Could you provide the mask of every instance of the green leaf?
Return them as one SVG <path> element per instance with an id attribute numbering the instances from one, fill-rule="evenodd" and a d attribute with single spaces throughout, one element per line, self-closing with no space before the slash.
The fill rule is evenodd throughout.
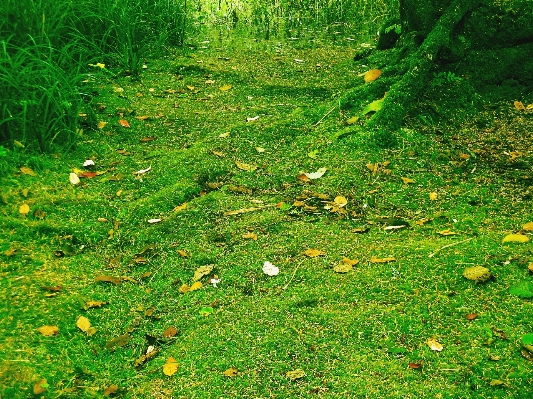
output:
<path id="1" fill-rule="evenodd" d="M 525 345 L 533 345 L 533 333 L 531 333 L 524 335 L 522 338 L 522 344 Z"/>
<path id="2" fill-rule="evenodd" d="M 365 106 L 362 112 L 363 115 L 366 115 L 368 113 L 372 112 L 376 112 L 382 109 L 383 105 L 384 99 L 379 99 L 381 100 L 376 100 Z"/>
<path id="3" fill-rule="evenodd" d="M 199 314 L 205 317 L 209 316 L 214 310 L 212 307 L 202 307 L 199 312 Z"/>
<path id="4" fill-rule="evenodd" d="M 517 297 L 526 299 L 533 298 L 533 284 L 530 282 L 524 282 L 520 284 L 509 289 L 510 294 L 517 296 Z"/>

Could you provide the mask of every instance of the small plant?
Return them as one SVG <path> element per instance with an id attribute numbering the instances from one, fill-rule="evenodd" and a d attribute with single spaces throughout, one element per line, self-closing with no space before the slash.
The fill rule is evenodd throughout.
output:
<path id="1" fill-rule="evenodd" d="M 402 31 L 402 27 L 401 24 L 395 23 L 397 24 L 394 24 L 385 28 L 384 32 L 387 33 L 393 31 L 398 35 L 400 35 Z"/>
<path id="2" fill-rule="evenodd" d="M 442 71 L 443 72 L 434 73 L 434 77 L 432 83 L 434 86 L 438 86 L 442 85 L 446 83 L 453 83 L 462 81 L 463 79 L 452 72 L 450 71 L 446 72 Z"/>

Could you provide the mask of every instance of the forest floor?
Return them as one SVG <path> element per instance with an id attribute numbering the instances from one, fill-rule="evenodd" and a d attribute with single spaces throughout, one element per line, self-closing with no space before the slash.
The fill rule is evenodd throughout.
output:
<path id="1" fill-rule="evenodd" d="M 87 89 L 95 92 L 96 130 L 85 129 L 81 143 L 72 153 L 28 158 L 1 181 L 0 263 L 2 267 L 0 373 L 2 398 L 90 398 L 106 396 L 139 398 L 530 398 L 533 394 L 533 353 L 523 346 L 533 343 L 533 277 L 532 224 L 533 113 L 515 108 L 516 97 L 490 104 L 470 119 L 457 124 L 411 116 L 393 149 L 380 149 L 362 134 L 339 135 L 354 114 L 338 108 L 338 98 L 348 89 L 364 82 L 361 76 L 368 68 L 353 64 L 353 48 L 345 44 L 248 42 L 199 43 L 197 48 L 147 63 L 139 80 L 95 68 Z M 83 167 L 87 159 L 96 165 Z"/>

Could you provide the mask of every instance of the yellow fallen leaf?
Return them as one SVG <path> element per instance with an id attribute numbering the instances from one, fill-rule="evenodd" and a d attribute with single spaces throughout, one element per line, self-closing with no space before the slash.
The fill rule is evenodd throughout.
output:
<path id="1" fill-rule="evenodd" d="M 302 253 L 304 255 L 308 257 L 317 257 L 326 255 L 327 254 L 323 251 L 315 249 L 308 249 Z"/>
<path id="2" fill-rule="evenodd" d="M 20 171 L 24 174 L 32 176 L 36 176 L 38 174 L 35 172 L 30 168 L 25 166 L 21 166 L 23 167 L 20 167 Z"/>
<path id="3" fill-rule="evenodd" d="M 392 262 L 396 261 L 396 258 L 393 257 L 379 258 L 372 256 L 370 260 L 371 263 L 385 263 Z"/>
<path id="4" fill-rule="evenodd" d="M 28 204 L 24 203 L 19 208 L 19 213 L 24 216 L 28 216 L 26 215 L 30 212 L 30 208 Z"/>
<path id="5" fill-rule="evenodd" d="M 429 195 L 429 199 L 432 201 L 434 201 L 438 198 L 438 194 L 435 192 L 431 192 Z"/>
<path id="6" fill-rule="evenodd" d="M 80 180 L 76 173 L 70 173 L 69 178 L 70 183 L 74 185 L 76 185 L 80 183 Z"/>
<path id="7" fill-rule="evenodd" d="M 304 377 L 306 376 L 306 373 L 301 369 L 295 369 L 297 370 L 290 371 L 286 373 L 287 378 L 288 378 L 293 381 Z"/>
<path id="8" fill-rule="evenodd" d="M 199 281 L 195 281 L 189 288 L 189 292 L 191 292 L 200 289 L 202 287 L 202 283 Z"/>
<path id="9" fill-rule="evenodd" d="M 404 184 L 411 184 L 416 182 L 413 179 L 404 177 L 401 177 L 402 180 Z"/>
<path id="10" fill-rule="evenodd" d="M 339 207 L 344 207 L 346 204 L 347 206 L 348 200 L 343 196 L 336 196 L 334 200 L 335 205 L 336 205 Z"/>
<path id="11" fill-rule="evenodd" d="M 44 336 L 51 336 L 55 335 L 59 333 L 59 329 L 57 326 L 53 326 L 46 325 L 39 327 L 37 330 Z"/>
<path id="12" fill-rule="evenodd" d="M 253 171 L 257 169 L 257 166 L 236 161 L 235 163 L 238 168 L 245 171 Z"/>
<path id="13" fill-rule="evenodd" d="M 482 283 L 491 279 L 492 275 L 489 269 L 481 266 L 473 266 L 475 267 L 470 267 L 465 269 L 463 273 L 463 277 L 470 280 L 474 281 L 476 283 Z"/>
<path id="14" fill-rule="evenodd" d="M 176 360 L 172 357 L 169 357 L 166 361 L 166 362 L 163 366 L 163 373 L 168 376 L 172 376 L 173 375 L 177 372 L 179 365 Z"/>
<path id="15" fill-rule="evenodd" d="M 523 227 L 523 230 L 526 231 L 533 231 L 533 222 L 528 222 L 530 223 L 526 223 Z"/>
<path id="16" fill-rule="evenodd" d="M 521 111 L 525 110 L 525 107 L 523 103 L 519 101 L 514 101 L 514 105 L 516 110 Z"/>
<path id="17" fill-rule="evenodd" d="M 347 120 L 346 119 L 346 123 L 350 125 L 351 124 L 353 124 L 357 122 L 360 118 L 359 116 L 354 116 L 352 117 Z"/>
<path id="18" fill-rule="evenodd" d="M 505 236 L 502 242 L 512 242 L 525 243 L 529 241 L 529 237 L 525 235 L 521 234 L 511 234 L 506 236 Z"/>
<path id="19" fill-rule="evenodd" d="M 91 324 L 88 318 L 84 317 L 85 316 L 81 316 L 77 319 L 76 324 L 76 325 L 81 331 L 86 332 L 91 328 Z"/>
<path id="20" fill-rule="evenodd" d="M 190 287 L 186 284 L 183 284 L 179 289 L 178 291 L 181 293 L 186 293 L 190 291 Z"/>
<path id="21" fill-rule="evenodd" d="M 228 377 L 235 377 L 238 373 L 238 369 L 234 367 L 231 367 L 224 371 L 224 375 Z"/>
<path id="22" fill-rule="evenodd" d="M 252 232 L 249 232 L 242 234 L 242 238 L 246 239 L 250 239 L 254 240 L 254 241 L 258 239 L 258 235 Z"/>
<path id="23" fill-rule="evenodd" d="M 347 258 L 345 258 L 339 262 L 333 269 L 336 273 L 346 273 L 352 270 L 354 265 L 355 265 L 360 261 L 358 260 L 351 260 Z"/>
<path id="24" fill-rule="evenodd" d="M 186 202 L 181 205 L 177 205 L 179 206 L 174 207 L 173 211 L 175 212 L 179 212 L 185 210 L 187 208 L 187 204 Z"/>
<path id="25" fill-rule="evenodd" d="M 36 395 L 40 395 L 46 392 L 48 384 L 46 379 L 42 379 L 34 385 L 33 389 L 33 393 Z"/>
<path id="26" fill-rule="evenodd" d="M 454 235 L 459 234 L 448 229 L 445 230 L 439 231 L 438 234 L 445 236 Z"/>
<path id="27" fill-rule="evenodd" d="M 366 82 L 370 82 L 375 80 L 379 78 L 381 74 L 381 70 L 375 69 L 371 69 L 365 73 L 364 76 L 364 81 Z"/>
<path id="28" fill-rule="evenodd" d="M 220 87 L 219 88 L 220 91 L 227 91 L 229 90 L 234 86 L 227 84 L 225 85 L 224 85 Z"/>
<path id="29" fill-rule="evenodd" d="M 426 342 L 430 349 L 434 351 L 439 351 L 439 352 L 443 350 L 443 346 L 434 338 L 428 338 Z"/>

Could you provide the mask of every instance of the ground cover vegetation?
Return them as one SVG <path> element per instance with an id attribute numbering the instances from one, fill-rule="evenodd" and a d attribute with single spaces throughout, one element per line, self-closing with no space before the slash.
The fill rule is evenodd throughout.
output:
<path id="1" fill-rule="evenodd" d="M 392 148 L 385 149 L 362 125 L 380 106 L 371 102 L 344 107 L 343 96 L 355 87 L 378 86 L 390 53 L 375 53 L 362 62 L 353 62 L 354 55 L 376 43 L 366 32 L 359 41 L 344 40 L 356 35 L 285 34 L 290 40 L 212 34 L 199 28 L 182 46 L 137 53 L 135 64 L 119 61 L 109 49 L 76 64 L 82 77 L 76 79 L 76 93 L 91 93 L 76 112 L 71 139 L 52 140 L 58 129 L 42 130 L 49 153 L 34 155 L 31 136 L 4 136 L 0 154 L 0 257 L 2 284 L 0 378 L 2 397 L 247 398 L 292 397 L 312 398 L 381 397 L 444 398 L 531 398 L 533 357 L 531 210 L 533 99 L 530 91 L 512 81 L 481 94 L 470 108 L 465 106 L 473 94 L 463 82 L 469 77 L 436 70 L 426 90 L 411 107 Z M 34 40 L 17 46 L 33 53 Z M 47 55 L 58 51 L 50 44 Z"/>

